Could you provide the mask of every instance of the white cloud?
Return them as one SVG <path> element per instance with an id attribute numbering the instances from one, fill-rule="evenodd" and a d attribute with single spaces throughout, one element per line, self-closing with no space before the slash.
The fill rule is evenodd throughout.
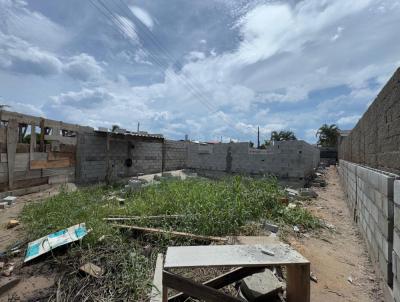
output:
<path id="1" fill-rule="evenodd" d="M 342 117 L 336 122 L 340 125 L 352 125 L 356 124 L 361 117 L 360 115 L 353 115 L 349 116 Z"/>
<path id="2" fill-rule="evenodd" d="M 95 59 L 96 58 L 84 53 L 79 54 L 68 59 L 68 62 L 64 65 L 63 70 L 74 79 L 85 81 L 102 78 L 101 77 L 103 73 L 103 69 L 100 65 Z"/>
<path id="3" fill-rule="evenodd" d="M 65 106 L 72 107 L 84 110 L 89 109 L 99 109 L 100 106 L 106 105 L 105 103 L 110 101 L 113 99 L 113 95 L 109 93 L 109 92 L 102 88 L 90 89 L 85 88 L 80 91 L 76 92 L 72 91 L 66 93 L 62 93 L 57 96 L 53 96 L 52 98 L 57 106 Z"/>
<path id="4" fill-rule="evenodd" d="M 0 30 L 0 68 L 19 73 L 26 73 L 46 76 L 59 73 L 62 67 L 62 62 L 53 54 L 44 50 L 29 44 L 29 43 L 17 37 L 10 35 L 5 35 Z"/>
<path id="5" fill-rule="evenodd" d="M 45 48 L 48 50 L 54 50 L 62 46 L 70 40 L 71 36 L 65 29 L 39 12 L 28 9 L 28 2 L 20 0 L 16 1 L 8 0 L 0 0 L 0 11 L 2 11 L 0 23 L 0 31 L 2 30 L 11 35 L 17 36 L 26 41 L 34 44 L 41 48 Z"/>
<path id="6" fill-rule="evenodd" d="M 203 52 L 197 51 L 192 51 L 186 56 L 187 60 L 192 61 L 196 61 L 201 60 L 205 58 L 205 54 Z"/>
<path id="7" fill-rule="evenodd" d="M 136 6 L 131 6 L 129 7 L 133 14 L 144 24 L 150 29 L 152 29 L 154 25 L 154 24 L 153 20 L 148 12 L 141 8 Z"/>

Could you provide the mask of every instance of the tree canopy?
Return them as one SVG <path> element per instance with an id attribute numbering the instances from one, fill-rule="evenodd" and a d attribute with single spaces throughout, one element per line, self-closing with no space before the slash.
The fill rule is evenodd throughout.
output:
<path id="1" fill-rule="evenodd" d="M 337 143 L 339 133 L 339 129 L 337 125 L 333 124 L 329 125 L 327 124 L 323 124 L 318 130 L 316 134 L 316 137 L 318 137 L 318 141 L 317 144 L 324 147 L 334 147 L 338 144 Z"/>
<path id="2" fill-rule="evenodd" d="M 294 132 L 286 130 L 283 130 L 278 132 L 276 131 L 272 131 L 270 140 L 273 141 L 282 141 L 297 140 L 296 136 L 295 136 Z"/>

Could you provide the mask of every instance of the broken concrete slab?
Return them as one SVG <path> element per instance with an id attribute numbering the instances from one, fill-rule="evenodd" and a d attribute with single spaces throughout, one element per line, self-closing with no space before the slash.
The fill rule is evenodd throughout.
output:
<path id="1" fill-rule="evenodd" d="M 8 205 L 11 205 L 15 203 L 17 198 L 16 196 L 8 196 L 2 199 L 4 200 L 1 201 L 6 202 L 7 202 Z"/>
<path id="2" fill-rule="evenodd" d="M 277 294 L 283 290 L 283 285 L 276 277 L 271 270 L 267 269 L 264 272 L 258 273 L 245 278 L 241 281 L 240 289 L 243 295 L 247 300 L 252 302 L 265 301 L 272 298 L 277 296 Z"/>

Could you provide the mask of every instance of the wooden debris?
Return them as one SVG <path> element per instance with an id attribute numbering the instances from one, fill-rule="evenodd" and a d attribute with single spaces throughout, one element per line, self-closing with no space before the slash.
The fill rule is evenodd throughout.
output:
<path id="1" fill-rule="evenodd" d="M 174 219 L 183 218 L 186 216 L 184 215 L 155 215 L 153 216 L 125 216 L 111 217 L 103 218 L 103 220 L 108 221 L 116 221 L 135 220 L 154 219 Z"/>
<path id="2" fill-rule="evenodd" d="M 227 242 L 228 238 L 219 237 L 211 236 L 198 235 L 189 233 L 173 231 L 170 231 L 154 228 L 141 227 L 128 225 L 114 224 L 111 225 L 111 226 L 119 228 L 136 230 L 139 231 L 150 233 L 158 234 L 162 234 L 180 237 L 185 237 L 197 240 L 210 241 Z"/>
<path id="3" fill-rule="evenodd" d="M 170 272 L 163 270 L 163 282 L 164 286 L 183 292 L 192 297 L 199 298 L 197 299 L 213 302 L 218 302 L 222 301 L 231 302 L 242 302 L 242 300 L 238 298 L 228 295 L 222 292 L 207 286 L 195 282 L 189 279 L 180 276 Z"/>
<path id="4" fill-rule="evenodd" d="M 21 223 L 17 220 L 13 219 L 12 219 L 8 222 L 7 227 L 7 229 L 13 228 Z"/>
<path id="5" fill-rule="evenodd" d="M 162 302 L 164 301 L 163 296 L 164 298 L 164 293 L 166 295 L 163 290 L 163 282 L 162 278 L 163 274 L 163 261 L 164 259 L 163 254 L 159 253 L 157 257 L 156 265 L 154 275 L 152 286 L 152 289 L 150 298 L 150 302 Z"/>
<path id="6" fill-rule="evenodd" d="M 63 168 L 68 167 L 71 165 L 70 160 L 67 158 L 68 159 L 51 160 L 53 161 L 47 160 L 36 160 L 30 161 L 30 168 L 31 170 L 40 169 L 59 168 Z"/>
<path id="7" fill-rule="evenodd" d="M 0 284 L 0 295 L 4 294 L 5 293 L 12 288 L 18 284 L 21 280 L 22 279 L 16 278 L 14 279 L 8 280 L 4 283 Z"/>
<path id="8" fill-rule="evenodd" d="M 80 271 L 97 278 L 101 277 L 104 273 L 104 270 L 100 267 L 92 263 L 88 262 L 80 267 L 79 269 Z"/>
<path id="9" fill-rule="evenodd" d="M 265 268 L 249 267 L 240 267 L 232 270 L 216 277 L 203 283 L 203 285 L 216 289 L 219 289 L 240 280 L 253 274 L 262 272 Z M 168 299 L 169 302 L 185 301 L 189 296 L 183 293 L 180 293 L 173 296 Z"/>

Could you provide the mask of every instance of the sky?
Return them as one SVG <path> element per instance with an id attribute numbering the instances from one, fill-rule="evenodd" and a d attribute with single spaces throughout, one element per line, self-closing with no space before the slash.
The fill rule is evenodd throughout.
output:
<path id="1" fill-rule="evenodd" d="M 356 123 L 400 64 L 400 0 L 305 0 L 301 1 L 223 0 L 16 0 L 0 0 L 0 103 L 10 105 L 9 110 L 95 127 L 111 127 L 116 124 L 129 130 L 136 130 L 138 121 L 143 132 L 160 133 L 171 139 L 183 139 L 187 133 L 191 140 L 256 141 L 258 126 L 262 142 L 275 130 L 291 130 L 300 138 L 314 144 L 316 130 L 324 123 L 337 124 L 340 129 L 351 129 Z"/>

